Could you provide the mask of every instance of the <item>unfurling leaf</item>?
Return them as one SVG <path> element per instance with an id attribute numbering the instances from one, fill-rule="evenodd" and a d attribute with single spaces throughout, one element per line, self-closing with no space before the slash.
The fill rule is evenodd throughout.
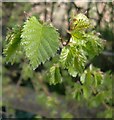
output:
<path id="1" fill-rule="evenodd" d="M 90 27 L 91 25 L 90 21 L 85 15 L 80 13 L 81 14 L 79 14 L 75 16 L 71 19 L 71 30 L 77 30 L 77 31 L 86 29 Z"/>

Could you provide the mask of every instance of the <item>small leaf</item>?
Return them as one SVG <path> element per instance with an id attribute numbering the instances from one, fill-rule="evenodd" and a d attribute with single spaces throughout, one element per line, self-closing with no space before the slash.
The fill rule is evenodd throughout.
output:
<path id="1" fill-rule="evenodd" d="M 84 73 L 83 73 L 80 78 L 81 83 L 83 84 L 85 82 L 86 78 L 86 74 Z"/>
<path id="2" fill-rule="evenodd" d="M 76 77 L 78 73 L 77 72 L 74 68 L 73 66 L 69 66 L 68 69 L 69 74 L 74 77 Z"/>
<path id="3" fill-rule="evenodd" d="M 49 80 L 50 86 L 51 84 L 55 85 L 62 82 L 62 78 L 60 72 L 59 66 L 57 65 L 55 65 L 51 67 L 50 70 L 50 76 Z"/>
<path id="4" fill-rule="evenodd" d="M 6 57 L 6 61 L 9 62 L 11 62 L 12 65 L 16 60 L 18 57 L 18 56 L 22 54 L 20 50 L 21 45 L 20 47 L 21 37 L 20 39 L 21 33 L 21 27 L 16 27 L 14 28 L 13 28 L 12 32 L 7 35 L 6 38 L 7 42 L 8 42 L 5 48 L 4 49 L 3 53 Z"/>
<path id="5" fill-rule="evenodd" d="M 80 13 L 80 14 L 77 15 L 72 18 L 72 23 L 71 21 L 72 25 L 71 23 L 71 29 L 73 30 L 77 30 L 77 31 L 86 29 L 90 27 L 91 25 L 90 21 L 89 20 L 85 15 Z"/>
<path id="6" fill-rule="evenodd" d="M 104 48 L 103 43 L 103 42 L 99 37 L 94 34 L 94 32 L 91 32 L 85 35 L 86 37 L 85 41 L 86 40 L 87 41 L 86 44 L 85 48 L 84 48 L 88 55 L 89 59 L 91 59 L 95 56 L 99 54 L 103 49 Z"/>
<path id="7" fill-rule="evenodd" d="M 60 57 L 60 62 L 62 66 L 62 67 L 67 68 L 72 65 L 73 61 L 73 54 L 71 49 L 73 48 L 68 47 L 64 47 L 62 50 Z"/>
<path id="8" fill-rule="evenodd" d="M 73 30 L 71 33 L 72 36 L 74 40 L 82 40 L 86 37 L 84 37 L 84 34 L 81 30 L 81 32 L 77 30 Z"/>
<path id="9" fill-rule="evenodd" d="M 83 92 L 84 98 L 88 99 L 90 95 L 90 88 L 89 90 L 88 86 L 83 86 Z"/>

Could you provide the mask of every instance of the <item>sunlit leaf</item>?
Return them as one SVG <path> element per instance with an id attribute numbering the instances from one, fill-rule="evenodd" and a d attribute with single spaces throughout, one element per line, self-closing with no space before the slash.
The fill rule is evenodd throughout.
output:
<path id="1" fill-rule="evenodd" d="M 30 63 L 33 69 L 35 69 L 40 65 L 38 64 L 44 63 L 48 58 L 49 60 L 49 58 L 54 56 L 59 46 L 59 35 L 54 28 L 46 24 L 41 24 L 34 16 L 32 17 L 26 21 L 24 26 L 22 30 L 22 32 L 21 39 L 22 37 L 21 43 L 24 49 L 25 53 L 27 57 L 30 61 Z"/>

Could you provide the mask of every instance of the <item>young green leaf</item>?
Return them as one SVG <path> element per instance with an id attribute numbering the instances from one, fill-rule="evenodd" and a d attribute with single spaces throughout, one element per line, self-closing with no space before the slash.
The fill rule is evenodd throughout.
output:
<path id="1" fill-rule="evenodd" d="M 8 42 L 5 48 L 4 49 L 3 54 L 7 57 L 5 58 L 7 62 L 11 62 L 12 65 L 16 60 L 17 56 L 21 54 L 20 48 L 21 46 L 20 47 L 21 37 L 20 39 L 21 33 L 21 27 L 15 27 L 17 28 L 13 28 L 12 32 L 7 35 L 6 38 L 7 41 L 5 42 Z"/>
<path id="2" fill-rule="evenodd" d="M 81 14 L 79 14 L 75 16 L 70 20 L 72 20 L 71 23 L 72 23 L 71 26 L 71 30 L 77 30 L 78 31 L 86 29 L 90 27 L 91 27 L 91 25 L 90 21 L 85 15 L 80 13 Z"/>
<path id="3" fill-rule="evenodd" d="M 73 65 L 68 67 L 68 71 L 71 76 L 76 77 L 78 73 L 75 69 Z"/>
<path id="4" fill-rule="evenodd" d="M 81 75 L 80 80 L 82 84 L 85 82 L 86 78 L 86 73 L 85 72 Z"/>
<path id="5" fill-rule="evenodd" d="M 73 60 L 73 55 L 71 51 L 70 47 L 64 47 L 62 50 L 60 57 L 60 62 L 63 68 L 68 68 L 71 64 L 72 66 Z"/>
<path id="6" fill-rule="evenodd" d="M 85 41 L 86 40 L 87 41 L 86 44 L 85 48 L 84 48 L 88 55 L 89 59 L 91 59 L 95 56 L 99 54 L 100 54 L 100 53 L 103 49 L 104 48 L 103 43 L 103 42 L 99 37 L 94 34 L 94 32 L 90 32 L 92 33 L 89 33 L 85 35 L 86 37 Z"/>
<path id="7" fill-rule="evenodd" d="M 91 91 L 89 87 L 87 86 L 83 86 L 83 94 L 85 99 L 88 99 L 91 93 Z"/>
<path id="8" fill-rule="evenodd" d="M 54 28 L 48 25 L 44 24 L 41 24 L 34 16 L 32 17 L 26 21 L 24 26 L 22 30 L 22 34 L 21 36 L 22 40 L 21 43 L 23 47 L 27 57 L 30 61 L 30 63 L 33 69 L 36 69 L 37 68 L 39 64 L 43 63 L 48 59 L 51 57 L 53 57 L 59 47 L 59 35 Z"/>
<path id="9" fill-rule="evenodd" d="M 55 85 L 62 82 L 62 78 L 60 73 L 60 69 L 58 65 L 55 65 L 51 67 L 50 70 L 50 74 L 49 72 L 50 76 L 49 75 L 50 79 L 49 77 L 50 86 L 51 84 Z"/>

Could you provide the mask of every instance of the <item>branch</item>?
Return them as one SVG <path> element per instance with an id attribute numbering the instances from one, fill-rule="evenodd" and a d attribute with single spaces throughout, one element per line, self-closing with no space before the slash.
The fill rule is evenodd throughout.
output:
<path id="1" fill-rule="evenodd" d="M 47 2 L 44 2 L 45 7 L 44 14 L 44 19 L 45 23 L 47 19 L 47 7 L 46 9 L 47 5 Z"/>
<path id="2" fill-rule="evenodd" d="M 70 30 L 70 22 L 69 21 L 70 17 L 70 13 L 72 9 L 72 2 L 70 3 L 69 4 L 67 12 L 68 16 L 67 18 L 68 26 L 68 30 Z M 67 36 L 68 42 L 67 40 L 66 45 L 70 42 L 70 38 L 71 36 L 67 31 Z"/>
<path id="3" fill-rule="evenodd" d="M 53 15 L 55 2 L 52 2 L 51 8 L 50 21 L 53 22 Z"/>

